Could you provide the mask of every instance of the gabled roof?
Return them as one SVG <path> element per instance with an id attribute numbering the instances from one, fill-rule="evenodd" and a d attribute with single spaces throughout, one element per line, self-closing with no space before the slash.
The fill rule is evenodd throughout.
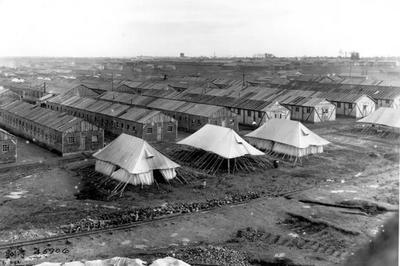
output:
<path id="1" fill-rule="evenodd" d="M 97 111 L 97 113 L 109 116 L 116 117 L 122 114 L 122 113 L 130 108 L 128 105 L 124 105 L 116 103 L 113 103 L 113 104 L 102 109 Z"/>
<path id="2" fill-rule="evenodd" d="M 325 100 L 327 99 L 320 98 L 316 98 L 297 96 L 288 96 L 290 97 L 286 97 L 283 99 L 275 99 L 282 104 L 293 105 L 297 106 L 314 107 L 321 104 L 330 103 Z"/>
<path id="3" fill-rule="evenodd" d="M 361 123 L 365 123 L 381 125 L 397 128 L 400 128 L 400 109 L 396 109 L 385 107 L 381 107 L 375 111 L 367 116 L 357 121 L 357 122 Z"/>
<path id="4" fill-rule="evenodd" d="M 105 109 L 109 107 L 113 104 L 112 102 L 102 101 L 98 100 L 100 101 L 97 101 L 87 107 L 86 110 L 90 112 L 94 112 L 99 113 L 100 111 Z"/>
<path id="5" fill-rule="evenodd" d="M 20 96 L 12 91 L 8 89 L 6 89 L 0 86 L 0 106 L 8 104 L 15 101 L 20 100 Z"/>
<path id="6" fill-rule="evenodd" d="M 161 169 L 172 169 L 180 166 L 162 154 L 146 142 L 145 140 L 129 135 L 123 133 L 105 147 L 93 155 L 94 158 L 114 164 L 124 169 L 131 174 L 137 174 L 149 172 L 150 170 Z"/>
<path id="7" fill-rule="evenodd" d="M 86 110 L 87 107 L 96 102 L 96 100 L 91 98 L 79 98 L 79 99 L 74 101 L 70 103 L 62 103 L 65 105 L 78 109 L 82 110 Z M 80 96 L 75 96 L 78 97 Z"/>
<path id="8" fill-rule="evenodd" d="M 353 103 L 357 102 L 360 98 L 365 97 L 367 97 L 371 99 L 371 101 L 374 101 L 371 97 L 366 94 L 345 93 L 330 92 L 319 92 L 321 93 L 317 93 L 316 96 L 325 98 L 330 101 L 338 102 Z"/>
<path id="9" fill-rule="evenodd" d="M 97 96 L 106 90 L 96 88 L 92 88 L 84 84 L 80 84 L 80 85 L 74 87 L 65 93 L 66 95 L 75 96 L 79 96 L 84 97 L 88 96 L 93 97 Z"/>
<path id="10" fill-rule="evenodd" d="M 43 108 L 26 103 L 21 101 L 17 101 L 7 105 L 1 108 L 16 115 L 20 117 L 37 123 L 52 129 L 62 132 L 68 129 L 77 124 L 88 123 L 79 118 L 62 113 Z"/>
<path id="11" fill-rule="evenodd" d="M 14 139 L 16 138 L 14 135 L 5 130 L 0 128 L 0 134 L 6 135 Z"/>
<path id="12" fill-rule="evenodd" d="M 105 93 L 101 96 L 98 99 L 111 101 L 121 103 L 132 104 L 130 105 L 146 106 L 150 103 L 157 99 L 158 98 L 145 96 L 140 95 L 127 93 L 119 92 L 110 92 L 110 91 Z"/>
<path id="13" fill-rule="evenodd" d="M 246 155 L 263 155 L 265 154 L 252 146 L 248 143 L 242 138 L 232 129 L 224 127 L 208 124 L 207 124 L 188 137 L 178 142 L 178 144 L 188 145 L 189 146 L 207 151 L 228 159 L 240 157 Z"/>
<path id="14" fill-rule="evenodd" d="M 157 115 L 160 115 L 161 113 L 160 111 L 156 111 L 142 108 L 134 107 L 129 108 L 126 112 L 119 116 L 120 119 L 122 119 L 130 121 L 134 121 L 140 123 L 146 123 L 148 120 Z M 171 118 L 169 118 L 173 121 L 175 119 Z"/>
<path id="15" fill-rule="evenodd" d="M 119 86 L 123 86 L 124 85 L 131 88 L 139 88 L 140 86 L 143 82 L 141 81 L 125 81 Z"/>
<path id="16" fill-rule="evenodd" d="M 264 124 L 255 130 L 247 134 L 246 137 L 249 137 L 274 141 L 299 148 L 306 148 L 313 145 L 316 146 L 326 145 L 330 143 L 317 135 L 307 128 L 301 123 L 297 121 L 282 119 L 270 119 Z"/>

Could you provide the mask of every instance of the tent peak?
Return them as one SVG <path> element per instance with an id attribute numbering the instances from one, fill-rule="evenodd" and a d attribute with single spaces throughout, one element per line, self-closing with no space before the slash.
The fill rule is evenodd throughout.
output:
<path id="1" fill-rule="evenodd" d="M 188 137 L 178 142 L 180 144 L 191 146 L 195 148 L 204 150 L 208 152 L 214 153 L 224 158 L 229 159 L 240 157 L 246 155 L 263 155 L 265 154 L 252 146 L 248 143 L 236 133 L 233 129 L 209 124 L 206 124 L 200 129 Z"/>

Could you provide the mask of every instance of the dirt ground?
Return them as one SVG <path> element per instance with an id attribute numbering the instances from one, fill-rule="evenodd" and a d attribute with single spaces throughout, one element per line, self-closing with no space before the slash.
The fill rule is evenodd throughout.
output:
<path id="1" fill-rule="evenodd" d="M 334 122 L 306 126 L 331 142 L 323 153 L 308 158 L 295 167 L 284 165 L 277 169 L 268 169 L 250 174 L 225 175 L 189 179 L 189 185 L 176 182 L 143 188 L 129 187 L 120 198 L 107 200 L 96 193 L 87 177 L 81 176 L 74 170 L 75 166 L 21 169 L 0 173 L 0 243 L 61 233 L 59 226 L 79 221 L 89 216 L 93 218 L 102 214 L 116 211 L 181 202 L 200 202 L 208 199 L 221 198 L 228 194 L 255 191 L 267 196 L 235 207 L 226 206 L 209 212 L 201 212 L 141 226 L 131 230 L 83 238 L 78 241 L 56 244 L 62 248 L 68 247 L 70 252 L 65 255 L 49 255 L 38 260 L 56 261 L 104 258 L 116 256 L 145 257 L 158 252 L 179 254 L 190 248 L 212 245 L 240 252 L 246 259 L 246 263 L 257 265 L 267 265 L 283 259 L 297 265 L 332 265 L 340 263 L 378 234 L 389 217 L 397 215 L 399 186 L 399 140 L 381 138 L 371 135 L 364 135 L 354 129 L 354 119 L 340 119 Z M 157 144 L 158 148 L 168 155 L 169 144 Z M 275 194 L 296 191 L 285 196 L 275 197 Z M 90 165 L 92 161 L 88 160 L 79 164 Z M 206 180 L 206 188 L 201 187 Z"/>

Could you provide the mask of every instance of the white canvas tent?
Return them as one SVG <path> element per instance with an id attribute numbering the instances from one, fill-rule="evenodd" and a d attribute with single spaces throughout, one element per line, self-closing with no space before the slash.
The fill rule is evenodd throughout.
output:
<path id="1" fill-rule="evenodd" d="M 356 122 L 362 124 L 362 132 L 366 134 L 377 134 L 383 137 L 391 137 L 398 138 L 400 131 L 400 109 L 395 109 L 387 107 L 381 107 L 369 115 Z"/>
<path id="2" fill-rule="evenodd" d="M 249 144 L 232 129 L 224 127 L 208 124 L 207 124 L 199 130 L 188 137 L 178 142 L 179 144 L 188 146 L 196 150 L 187 154 L 178 156 L 180 160 L 185 161 L 197 166 L 202 169 L 214 173 L 220 169 L 220 167 L 226 164 L 228 173 L 243 169 L 251 170 L 252 169 L 259 164 L 259 166 L 265 166 L 270 162 L 264 162 L 262 158 L 256 159 L 254 157 L 259 157 L 265 154 Z M 200 154 L 199 150 L 206 151 Z M 231 166 L 231 160 L 233 163 Z"/>
<path id="3" fill-rule="evenodd" d="M 396 109 L 385 107 L 380 107 L 380 108 L 369 115 L 357 121 L 357 122 L 362 123 L 381 125 L 394 128 L 400 128 L 400 109 Z"/>
<path id="4" fill-rule="evenodd" d="M 258 148 L 274 153 L 287 155 L 296 159 L 310 154 L 319 153 L 323 153 L 323 146 L 329 144 L 328 141 L 320 137 L 307 128 L 300 122 L 291 120 L 271 119 L 257 129 L 251 132 L 245 136 L 250 143 Z"/>
<path id="5" fill-rule="evenodd" d="M 95 170 L 114 179 L 126 184 L 141 185 L 150 185 L 154 183 L 153 170 L 159 170 L 162 175 L 166 180 L 170 180 L 176 177 L 175 169 L 180 166 L 159 152 L 142 139 L 126 134 L 122 134 L 105 147 L 92 156 L 97 159 L 96 161 Z"/>
<path id="6" fill-rule="evenodd" d="M 208 124 L 207 124 L 196 132 L 188 137 L 178 142 L 180 144 L 191 146 L 200 149 L 217 154 L 222 157 L 229 159 L 240 157 L 246 155 L 264 155 L 264 153 L 255 148 L 248 143 L 242 138 L 232 129 L 224 127 Z"/>

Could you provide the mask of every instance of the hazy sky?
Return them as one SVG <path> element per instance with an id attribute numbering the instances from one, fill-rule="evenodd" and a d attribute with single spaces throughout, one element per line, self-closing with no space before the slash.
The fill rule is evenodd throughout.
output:
<path id="1" fill-rule="evenodd" d="M 340 50 L 347 51 L 357 50 L 363 56 L 375 56 L 400 55 L 400 33 L 398 29 L 400 25 L 400 0 L 10 0 L 0 0 L 0 56 L 135 56 L 139 55 L 176 56 L 182 51 L 189 56 L 211 55 L 224 56 L 250 56 L 255 54 L 268 52 L 280 56 L 326 55 L 337 56 Z"/>

